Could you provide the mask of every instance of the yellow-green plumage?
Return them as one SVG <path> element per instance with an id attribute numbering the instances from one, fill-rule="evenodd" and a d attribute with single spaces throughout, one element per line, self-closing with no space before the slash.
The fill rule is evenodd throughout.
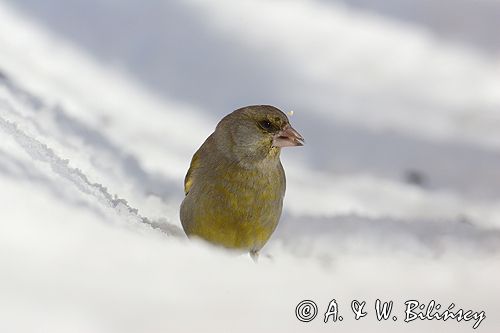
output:
<path id="1" fill-rule="evenodd" d="M 215 244 L 256 253 L 264 246 L 277 226 L 281 214 L 285 189 L 285 174 L 279 158 L 281 148 L 273 146 L 277 133 L 288 124 L 288 120 L 284 114 L 276 108 L 268 106 L 254 106 L 240 109 L 225 117 L 218 125 L 215 132 L 209 137 L 194 155 L 188 172 L 185 179 L 185 198 L 181 206 L 180 214 L 183 227 L 188 236 L 197 236 Z M 274 130 L 261 128 L 262 121 L 272 122 Z"/>

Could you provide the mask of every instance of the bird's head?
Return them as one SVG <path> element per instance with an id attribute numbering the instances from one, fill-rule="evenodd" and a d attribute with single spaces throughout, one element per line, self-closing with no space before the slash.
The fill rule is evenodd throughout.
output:
<path id="1" fill-rule="evenodd" d="M 281 111 L 273 106 L 265 105 L 256 105 L 241 108 L 224 117 L 217 126 L 215 133 L 215 137 L 218 147 L 226 154 L 239 161 L 252 162 L 257 162 L 270 157 L 278 158 L 280 149 L 284 147 L 301 146 L 304 144 L 304 138 L 290 125 L 288 117 Z"/>

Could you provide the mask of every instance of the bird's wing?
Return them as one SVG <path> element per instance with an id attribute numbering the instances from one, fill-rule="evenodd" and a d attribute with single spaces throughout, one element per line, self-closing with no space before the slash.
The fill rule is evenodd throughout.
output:
<path id="1" fill-rule="evenodd" d="M 200 164 L 200 161 L 199 154 L 200 156 L 199 149 L 194 155 L 191 162 L 190 167 L 185 177 L 184 184 L 185 194 L 186 196 L 189 192 L 193 184 L 195 178 L 194 173 L 194 171 L 198 168 Z"/>
<path id="2" fill-rule="evenodd" d="M 199 174 L 198 170 L 202 168 L 207 163 L 206 161 L 212 157 L 213 153 L 209 154 L 208 152 L 215 152 L 216 150 L 213 145 L 213 132 L 205 141 L 202 145 L 196 152 L 193 156 L 191 162 L 190 167 L 186 175 L 184 182 L 185 196 L 189 193 L 193 185 L 198 177 L 196 176 Z"/>

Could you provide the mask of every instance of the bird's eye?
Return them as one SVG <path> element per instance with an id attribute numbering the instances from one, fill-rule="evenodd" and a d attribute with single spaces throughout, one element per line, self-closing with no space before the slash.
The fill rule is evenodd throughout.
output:
<path id="1" fill-rule="evenodd" d="M 264 120 L 259 122 L 260 127 L 261 127 L 266 130 L 268 130 L 272 129 L 272 125 L 271 122 L 267 121 L 268 120 Z"/>

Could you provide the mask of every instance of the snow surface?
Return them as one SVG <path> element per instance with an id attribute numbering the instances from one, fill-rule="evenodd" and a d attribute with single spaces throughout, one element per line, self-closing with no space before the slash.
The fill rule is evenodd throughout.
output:
<path id="1" fill-rule="evenodd" d="M 307 146 L 282 152 L 288 183 L 283 220 L 257 265 L 246 257 L 186 239 L 179 228 L 178 208 L 183 196 L 182 180 L 194 151 L 212 131 L 220 114 L 206 111 L 200 101 L 170 97 L 144 87 L 133 76 L 97 60 L 86 51 L 25 18 L 4 3 L 0 3 L 0 207 L 0 332 L 222 332 L 276 332 L 347 331 L 464 332 L 472 330 L 472 322 L 403 322 L 404 300 L 417 299 L 486 312 L 487 317 L 478 330 L 496 333 L 500 327 L 500 285 L 500 167 L 500 71 L 498 59 L 475 50 L 449 44 L 421 30 L 340 6 L 302 1 L 218 1 L 208 2 L 189 0 L 185 9 L 204 14 L 199 20 L 209 32 L 227 40 L 243 54 L 248 52 L 277 72 L 274 84 L 268 87 L 273 101 L 289 101 L 282 107 L 296 110 L 291 122 L 307 139 Z M 377 323 L 372 310 L 375 299 L 394 300 L 399 321 Z M 303 298 L 317 301 L 321 314 L 310 324 L 295 319 L 295 307 Z M 333 297 L 340 303 L 344 322 L 324 324 L 321 317 Z M 367 300 L 369 315 L 365 320 L 355 321 L 348 310 L 352 299 Z"/>

